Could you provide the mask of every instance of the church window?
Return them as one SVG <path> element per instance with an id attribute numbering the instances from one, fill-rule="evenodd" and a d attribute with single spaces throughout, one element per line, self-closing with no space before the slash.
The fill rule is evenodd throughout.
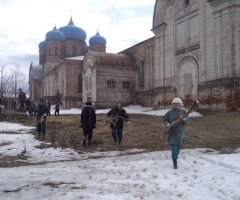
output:
<path id="1" fill-rule="evenodd" d="M 88 86 L 88 75 L 86 78 L 86 89 L 87 91 L 89 87 Z"/>
<path id="2" fill-rule="evenodd" d="M 112 89 L 116 88 L 116 81 L 112 80 L 108 80 L 110 81 L 107 81 L 107 88 L 112 88 Z"/>
<path id="3" fill-rule="evenodd" d="M 129 81 L 123 81 L 123 83 L 122 87 L 125 89 L 131 89 L 131 82 Z"/>
<path id="4" fill-rule="evenodd" d="M 52 84 L 52 95 L 55 95 L 55 84 L 53 79 Z"/>
<path id="5" fill-rule="evenodd" d="M 145 79 L 144 74 L 145 73 L 144 70 L 145 72 L 144 65 L 144 61 L 141 61 L 139 65 L 138 73 L 139 79 L 139 87 L 144 87 L 145 83 Z"/>
<path id="6" fill-rule="evenodd" d="M 50 96 L 50 90 L 51 82 L 49 80 L 48 89 L 48 96 Z"/>
<path id="7" fill-rule="evenodd" d="M 184 7 L 187 8 L 190 2 L 190 0 L 184 0 Z"/>
<path id="8" fill-rule="evenodd" d="M 72 56 L 76 56 L 76 46 L 73 46 L 72 49 Z"/>
<path id="9" fill-rule="evenodd" d="M 92 76 L 90 74 L 89 79 L 89 88 L 91 91 L 92 87 Z"/>
<path id="10" fill-rule="evenodd" d="M 62 75 L 62 94 L 64 97 L 64 75 Z"/>
<path id="11" fill-rule="evenodd" d="M 57 47 L 55 47 L 55 56 L 57 56 Z"/>
<path id="12" fill-rule="evenodd" d="M 45 96 L 47 96 L 47 82 L 45 85 Z"/>
<path id="13" fill-rule="evenodd" d="M 79 74 L 78 79 L 78 93 L 82 93 L 82 74 Z"/>

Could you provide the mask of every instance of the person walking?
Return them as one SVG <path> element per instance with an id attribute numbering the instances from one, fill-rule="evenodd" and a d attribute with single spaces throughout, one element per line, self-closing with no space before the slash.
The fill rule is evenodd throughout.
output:
<path id="1" fill-rule="evenodd" d="M 183 109 L 180 107 L 184 105 L 183 104 L 182 100 L 179 98 L 174 98 L 172 101 L 173 108 L 168 111 L 164 116 L 163 119 L 163 123 L 168 127 L 172 126 L 168 132 L 168 142 L 171 147 L 171 156 L 173 161 L 173 165 L 174 169 L 178 169 L 177 160 L 180 153 L 180 149 L 181 145 L 184 141 L 184 128 L 190 121 L 189 117 L 184 118 L 181 122 L 175 125 L 175 121 L 177 120 L 187 112 Z"/>
<path id="2" fill-rule="evenodd" d="M 39 104 L 35 111 L 36 111 L 36 115 L 37 127 L 38 138 L 40 139 L 40 138 L 44 140 L 45 139 L 46 127 L 46 118 L 48 111 L 48 109 L 44 103 L 44 100 L 42 99 L 40 99 Z"/>
<path id="3" fill-rule="evenodd" d="M 48 114 L 46 115 L 50 116 L 51 104 L 50 99 L 48 97 L 47 102 Z"/>
<path id="4" fill-rule="evenodd" d="M 21 88 L 19 90 L 18 100 L 20 103 L 20 111 L 24 112 L 24 103 L 26 98 L 26 94 L 23 92 Z"/>
<path id="5" fill-rule="evenodd" d="M 56 104 L 54 110 L 55 108 L 55 118 L 57 115 L 57 113 L 59 118 L 59 115 L 60 105 L 58 101 L 56 101 Z"/>
<path id="6" fill-rule="evenodd" d="M 112 130 L 112 136 L 114 140 L 114 145 L 116 145 L 117 144 L 117 140 L 118 138 L 118 143 L 120 145 L 122 141 L 123 137 L 123 131 L 124 121 L 125 121 L 129 124 L 130 124 L 130 120 L 128 115 L 126 111 L 122 108 L 122 103 L 120 102 L 118 102 L 116 107 L 112 108 L 107 114 L 108 118 L 108 120 L 112 120 L 110 122 L 110 126 Z"/>
<path id="7" fill-rule="evenodd" d="M 92 145 L 91 144 L 92 136 L 94 127 L 95 129 L 96 127 L 96 114 L 93 108 L 92 107 L 92 103 L 89 101 L 86 102 L 86 107 L 83 108 L 81 114 L 80 126 L 79 127 L 83 129 L 83 146 L 86 146 L 86 141 L 88 138 L 88 146 Z"/>
<path id="8" fill-rule="evenodd" d="M 26 98 L 25 101 L 26 108 L 25 112 L 28 112 L 29 115 L 32 116 L 32 103 L 31 98 Z"/>

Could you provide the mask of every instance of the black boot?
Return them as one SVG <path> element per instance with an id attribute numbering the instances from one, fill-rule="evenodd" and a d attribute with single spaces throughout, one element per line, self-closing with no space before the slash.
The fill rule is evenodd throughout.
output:
<path id="1" fill-rule="evenodd" d="M 112 137 L 114 138 L 114 145 L 118 144 L 117 143 L 117 137 L 116 136 Z"/>
<path id="2" fill-rule="evenodd" d="M 122 139 L 123 138 L 119 139 L 118 144 L 120 145 L 122 140 Z"/>
<path id="3" fill-rule="evenodd" d="M 88 146 L 92 145 L 91 144 L 91 139 L 88 139 Z"/>
<path id="4" fill-rule="evenodd" d="M 39 133 L 38 131 L 38 139 L 40 139 L 41 135 L 40 131 Z"/>
<path id="5" fill-rule="evenodd" d="M 83 146 L 86 146 L 86 140 L 83 140 Z"/>
<path id="6" fill-rule="evenodd" d="M 177 159 L 173 159 L 173 161 L 174 169 L 178 169 L 177 163 Z"/>
<path id="7" fill-rule="evenodd" d="M 42 133 L 42 139 L 45 140 L 45 133 Z"/>

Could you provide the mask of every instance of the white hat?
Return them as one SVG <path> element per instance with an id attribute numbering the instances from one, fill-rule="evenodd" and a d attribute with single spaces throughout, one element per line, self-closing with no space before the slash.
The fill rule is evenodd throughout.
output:
<path id="1" fill-rule="evenodd" d="M 182 107 L 183 105 L 183 103 L 181 99 L 179 98 L 174 98 L 172 102 L 172 104 L 177 103 L 181 105 Z"/>

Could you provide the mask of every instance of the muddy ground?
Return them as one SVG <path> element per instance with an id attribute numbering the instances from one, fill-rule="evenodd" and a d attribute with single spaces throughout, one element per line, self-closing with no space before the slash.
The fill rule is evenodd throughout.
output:
<path id="1" fill-rule="evenodd" d="M 129 114 L 132 123 L 129 126 L 126 122 L 123 130 L 124 136 L 122 145 L 113 145 L 113 140 L 111 136 L 111 130 L 104 114 L 97 114 L 97 128 L 94 129 L 92 145 L 89 147 L 82 147 L 82 131 L 79 127 L 80 115 L 60 115 L 60 117 L 51 116 L 47 118 L 47 128 L 46 139 L 39 148 L 56 147 L 66 148 L 67 147 L 74 148 L 77 152 L 96 151 L 101 151 L 118 150 L 122 151 L 135 148 L 144 149 L 151 151 L 169 149 L 169 147 L 166 142 L 161 139 L 164 127 L 162 123 L 162 117 L 137 114 Z M 204 116 L 202 117 L 192 118 L 185 130 L 185 142 L 182 147 L 186 149 L 193 148 L 212 148 L 219 151 L 222 147 L 240 148 L 240 113 L 236 112 L 221 112 L 199 111 Z M 35 118 L 33 117 L 29 118 L 25 113 L 13 113 L 9 111 L 4 111 L 3 115 L 4 121 L 14 122 L 32 126 L 36 126 Z M 30 132 L 30 134 L 34 134 L 37 140 L 36 132 L 35 130 Z M 45 142 L 52 143 L 47 145 Z"/>

